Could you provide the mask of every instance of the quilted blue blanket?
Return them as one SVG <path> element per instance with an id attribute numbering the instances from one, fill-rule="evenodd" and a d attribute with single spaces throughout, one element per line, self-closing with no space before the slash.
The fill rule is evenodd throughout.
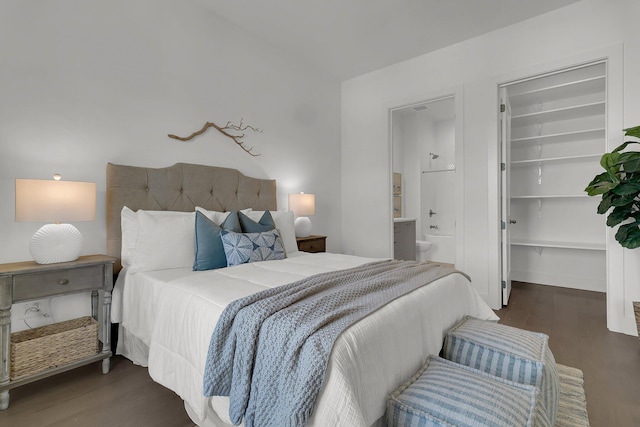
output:
<path id="1" fill-rule="evenodd" d="M 290 284 L 260 292 L 235 301 L 228 305 L 222 314 L 212 335 L 205 370 L 203 390 L 205 396 L 230 396 L 229 416 L 235 426 L 244 421 L 246 427 L 269 427 L 304 426 L 311 415 L 323 383 L 325 371 L 334 342 L 338 335 L 354 323 L 393 300 L 456 270 L 435 264 L 393 260 L 371 263 L 355 268 L 316 275 Z"/>

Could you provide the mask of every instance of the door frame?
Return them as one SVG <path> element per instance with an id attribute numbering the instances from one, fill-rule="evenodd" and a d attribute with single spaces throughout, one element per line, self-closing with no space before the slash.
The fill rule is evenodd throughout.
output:
<path id="1" fill-rule="evenodd" d="M 511 132 L 511 108 L 508 96 L 508 86 L 500 86 L 500 139 L 501 157 L 500 161 L 501 177 L 500 191 L 501 209 L 501 275 L 502 297 L 502 306 L 507 306 L 511 290 L 511 246 L 510 233 L 511 221 L 510 208 L 511 202 L 510 189 L 511 183 L 510 168 Z"/>
<path id="2" fill-rule="evenodd" d="M 464 214 L 465 210 L 464 189 L 464 150 L 463 143 L 464 139 L 463 104 L 463 86 L 456 87 L 430 93 L 423 96 L 413 96 L 407 101 L 394 103 L 387 106 L 389 167 L 388 188 L 393 189 L 393 124 L 392 115 L 394 111 L 399 110 L 454 97 L 455 113 L 455 150 L 456 178 L 455 182 L 456 192 L 456 217 L 455 236 L 456 252 L 455 267 L 463 271 L 465 266 L 464 233 Z M 390 190 L 388 196 L 389 238 L 389 254 L 393 257 L 393 194 Z M 422 223 L 418 220 L 417 224 Z"/>
<path id="3" fill-rule="evenodd" d="M 495 84 L 495 121 L 496 137 L 500 131 L 500 87 L 557 70 L 560 70 L 604 60 L 607 64 L 606 149 L 610 151 L 622 143 L 624 122 L 623 111 L 624 102 L 623 63 L 623 44 L 618 44 L 531 67 L 525 72 L 511 72 L 492 79 Z M 623 249 L 615 240 L 615 229 L 606 226 L 607 290 L 607 327 L 612 331 L 635 335 L 635 321 L 628 288 L 625 284 L 624 257 Z M 493 295 L 501 294 L 501 273 L 500 246 L 501 239 L 500 216 L 500 143 L 497 136 L 488 150 L 488 165 L 490 173 L 488 175 L 490 190 L 488 204 L 488 218 L 489 252 L 497 254 L 490 259 L 488 284 L 494 291 L 489 292 Z M 607 220 L 603 215 L 603 224 Z"/>

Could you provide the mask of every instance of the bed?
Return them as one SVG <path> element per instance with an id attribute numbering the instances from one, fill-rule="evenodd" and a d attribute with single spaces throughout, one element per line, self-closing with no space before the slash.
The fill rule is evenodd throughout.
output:
<path id="1" fill-rule="evenodd" d="M 318 274 L 361 266 L 379 260 L 348 255 L 327 253 L 310 254 L 296 251 L 292 213 L 276 209 L 276 186 L 274 181 L 247 177 L 233 169 L 179 163 L 166 168 L 148 168 L 108 164 L 107 169 L 107 253 L 117 259 L 115 270 L 121 270 L 114 289 L 112 321 L 120 324 L 117 351 L 137 364 L 147 366 L 154 381 L 172 390 L 184 400 L 185 410 L 198 426 L 230 426 L 229 397 L 203 397 L 203 379 L 209 341 L 218 320 L 227 304 L 242 297 Z M 487 319 L 497 319 L 494 313 L 475 292 L 464 274 L 454 272 L 398 298 L 354 324 L 338 336 L 333 346 L 320 392 L 307 426 L 361 426 L 384 425 L 385 406 L 389 394 L 419 369 L 429 355 L 440 352 L 445 331 L 466 315 Z M 257 262 L 203 271 L 192 271 L 194 253 L 181 248 L 193 247 L 194 237 L 188 235 L 196 207 L 212 219 L 231 210 L 238 210 L 255 219 L 270 210 L 283 237 L 286 259 Z M 152 233 L 159 229 L 166 230 L 162 233 Z"/>

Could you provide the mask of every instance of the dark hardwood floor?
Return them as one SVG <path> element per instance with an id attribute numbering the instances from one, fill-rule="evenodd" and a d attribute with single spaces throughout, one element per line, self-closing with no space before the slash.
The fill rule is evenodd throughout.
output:
<path id="1" fill-rule="evenodd" d="M 146 368 L 133 365 L 129 360 L 117 355 L 112 360 L 110 374 L 102 375 L 100 363 L 96 363 L 14 389 L 10 393 L 10 407 L 5 411 L 0 411 L 0 426 L 5 427 L 171 427 L 194 427 L 193 423 L 185 412 L 182 400 L 169 390 L 152 381 Z"/>
<path id="2" fill-rule="evenodd" d="M 611 332 L 606 329 L 606 297 L 604 293 L 594 292 L 515 282 L 508 307 L 496 312 L 501 318 L 500 323 L 544 333 L 549 336 L 549 345 L 558 363 L 582 369 L 584 375 L 587 404 L 591 427 L 625 427 L 640 426 L 640 338 Z"/>
<path id="3" fill-rule="evenodd" d="M 640 426 L 640 340 L 635 337 L 609 332 L 606 328 L 605 294 L 514 282 L 509 307 L 497 311 L 502 323 L 548 334 L 550 346 L 558 363 L 580 368 L 584 373 L 587 404 L 591 425 L 595 427 L 625 427 Z M 152 381 L 145 368 L 134 365 L 123 357 L 114 357 L 112 361 L 112 371 L 107 375 L 102 375 L 98 363 L 11 390 L 11 403 L 8 410 L 0 412 L 0 427 L 68 427 L 72 426 L 91 427 L 190 427 L 194 425 L 187 416 L 180 398 L 170 391 Z"/>

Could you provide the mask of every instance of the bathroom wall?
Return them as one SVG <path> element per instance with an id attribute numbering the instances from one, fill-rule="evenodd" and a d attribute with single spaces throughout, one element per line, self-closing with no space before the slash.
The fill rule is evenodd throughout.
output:
<path id="1" fill-rule="evenodd" d="M 425 120 L 420 121 L 421 133 L 424 137 L 421 142 L 421 171 L 422 231 L 420 235 L 428 234 L 455 235 L 455 212 L 456 207 L 455 188 L 455 119 L 437 121 Z M 437 214 L 430 217 L 429 213 L 430 209 Z M 430 152 L 438 156 L 434 160 Z M 431 229 L 430 226 L 437 226 L 437 229 Z"/>

